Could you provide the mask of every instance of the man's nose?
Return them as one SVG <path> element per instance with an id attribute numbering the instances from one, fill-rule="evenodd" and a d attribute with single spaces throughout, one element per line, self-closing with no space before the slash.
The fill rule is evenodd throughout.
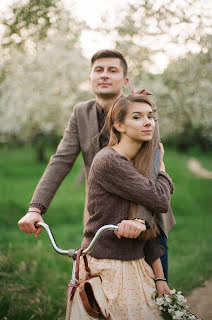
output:
<path id="1" fill-rule="evenodd" d="M 104 78 L 108 78 L 109 76 L 107 69 L 106 71 L 105 69 L 102 73 L 101 77 Z"/>

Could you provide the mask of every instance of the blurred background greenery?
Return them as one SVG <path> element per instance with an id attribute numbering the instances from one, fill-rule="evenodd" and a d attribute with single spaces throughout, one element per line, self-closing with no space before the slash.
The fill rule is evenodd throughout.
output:
<path id="1" fill-rule="evenodd" d="M 170 233 L 170 288 L 175 287 L 187 294 L 196 286 L 200 285 L 212 275 L 212 253 L 210 247 L 212 235 L 210 230 L 211 218 L 211 198 L 212 180 L 200 178 L 188 170 L 188 160 L 192 157 L 197 159 L 208 171 L 212 169 L 212 5 L 210 1 L 143 0 L 139 1 L 128 1 L 119 9 L 112 0 L 110 11 L 105 12 L 95 26 L 76 15 L 67 2 L 48 0 L 20 0 L 11 2 L 11 6 L 0 18 L 1 43 L 0 70 L 0 202 L 1 209 L 0 224 L 0 319 L 64 319 L 65 292 L 71 273 L 71 261 L 54 253 L 44 232 L 36 239 L 19 231 L 17 222 L 26 211 L 34 189 L 45 167 L 50 156 L 54 152 L 75 103 L 93 97 L 87 83 L 89 68 L 89 58 L 96 50 L 106 48 L 100 47 L 94 40 L 95 51 L 85 41 L 89 34 L 96 39 L 110 39 L 111 48 L 117 49 L 125 55 L 129 65 L 129 77 L 138 89 L 145 87 L 153 92 L 158 108 L 161 134 L 166 150 L 166 166 L 175 183 L 175 192 L 172 199 L 172 207 L 178 224 Z M 84 202 L 84 184 L 81 180 L 83 160 L 79 158 L 74 168 L 60 188 L 45 218 L 46 222 L 52 227 L 59 246 L 64 248 L 79 247 L 82 237 L 82 214 Z M 98 14 L 93 7 L 93 16 Z M 104 6 L 104 0 L 98 4 Z M 77 2 L 86 3 L 82 0 Z"/>

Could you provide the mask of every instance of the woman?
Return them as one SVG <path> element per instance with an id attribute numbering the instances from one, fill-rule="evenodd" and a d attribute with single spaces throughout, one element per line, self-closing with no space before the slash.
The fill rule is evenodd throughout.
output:
<path id="1" fill-rule="evenodd" d="M 166 293 L 171 294 L 164 277 L 160 259 L 163 254 L 163 249 L 158 243 L 156 239 L 158 232 L 156 225 L 146 231 L 146 226 L 135 215 L 136 204 L 144 205 L 155 213 L 167 211 L 171 193 L 173 192 L 173 183 L 165 171 L 163 160 L 164 150 L 160 143 L 161 154 L 160 169 L 156 182 L 145 178 L 151 158 L 152 142 L 155 124 L 152 112 L 152 102 L 146 95 L 132 94 L 125 97 L 121 97 L 110 110 L 107 117 L 107 123 L 110 133 L 110 138 L 108 146 L 100 151 L 94 158 L 91 168 L 88 181 L 89 188 L 88 195 L 88 209 L 90 216 L 84 231 L 83 248 L 88 246 L 97 230 L 105 224 L 119 224 L 119 230 L 114 232 L 109 231 L 103 235 L 93 250 L 87 258 L 91 274 L 100 274 L 102 279 L 102 288 L 108 302 L 108 310 L 112 320 L 119 319 L 128 320 L 143 319 L 148 320 L 161 319 L 158 309 L 152 296 L 158 291 L 159 295 Z M 79 295 L 77 293 L 73 301 L 73 309 L 78 308 L 79 319 L 92 319 L 81 306 Z M 86 279 L 86 273 L 81 259 L 80 270 L 80 283 Z"/>

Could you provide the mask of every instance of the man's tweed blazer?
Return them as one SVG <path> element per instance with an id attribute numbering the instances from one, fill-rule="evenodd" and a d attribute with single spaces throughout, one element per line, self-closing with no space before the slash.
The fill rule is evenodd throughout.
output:
<path id="1" fill-rule="evenodd" d="M 90 100 L 77 104 L 74 108 L 62 139 L 57 149 L 56 154 L 52 156 L 46 169 L 34 192 L 31 203 L 38 203 L 42 205 L 47 209 L 62 181 L 72 168 L 80 152 L 82 152 L 84 163 L 86 183 L 86 191 L 87 189 L 87 179 L 93 158 L 100 149 L 97 137 L 98 135 L 98 124 L 96 104 L 96 100 Z M 156 107 L 154 105 L 154 117 L 156 124 L 154 136 L 154 161 L 152 161 L 148 175 L 149 179 L 156 180 L 159 165 L 160 155 L 158 144 L 160 138 Z M 176 223 L 170 207 L 167 213 L 157 214 L 156 218 L 159 225 L 165 233 L 167 235 L 172 226 Z M 150 212 L 147 208 L 137 205 L 137 217 L 145 219 L 151 226 L 154 213 Z M 86 222 L 88 217 L 87 206 L 87 195 L 86 198 L 84 212 L 84 225 Z"/>

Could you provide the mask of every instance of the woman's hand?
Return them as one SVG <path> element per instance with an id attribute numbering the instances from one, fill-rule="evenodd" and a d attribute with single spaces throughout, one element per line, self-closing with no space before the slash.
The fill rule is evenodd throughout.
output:
<path id="1" fill-rule="evenodd" d="M 114 232 L 119 239 L 122 237 L 128 238 L 135 239 L 139 236 L 142 231 L 146 231 L 146 225 L 134 220 L 122 220 L 117 231 L 114 231 Z"/>
<path id="2" fill-rule="evenodd" d="M 158 293 L 158 297 L 160 297 L 164 294 L 168 294 L 170 296 L 172 295 L 170 290 L 166 281 L 157 281 L 156 284 L 156 288 Z"/>
<path id="3" fill-rule="evenodd" d="M 160 154 L 161 152 L 160 162 L 159 171 L 164 171 L 165 173 L 165 165 L 163 160 L 164 156 L 164 148 L 162 143 L 160 142 L 159 141 Z"/>

